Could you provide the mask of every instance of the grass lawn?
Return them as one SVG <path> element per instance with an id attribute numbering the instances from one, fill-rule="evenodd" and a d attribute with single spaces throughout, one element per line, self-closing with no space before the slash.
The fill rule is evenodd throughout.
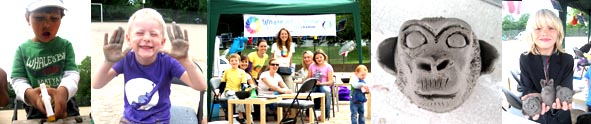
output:
<path id="1" fill-rule="evenodd" d="M 329 57 L 329 63 L 332 64 L 343 64 L 343 61 L 345 58 L 338 53 L 340 46 L 317 46 L 316 49 L 322 49 Z M 296 47 L 296 50 L 294 54 L 292 60 L 293 58 L 292 63 L 296 63 L 297 65 L 301 65 L 302 61 L 302 55 L 304 51 L 309 50 L 313 52 L 315 51 L 314 47 Z M 345 61 L 344 64 L 358 64 L 358 49 L 356 49 L 348 53 L 348 56 Z M 370 63 L 370 61 L 369 46 L 363 46 L 362 49 L 362 62 L 365 63 Z M 248 53 L 256 51 L 256 49 L 248 48 L 241 52 L 243 53 L 241 54 L 247 55 Z M 267 50 L 267 54 L 270 56 L 271 52 L 269 47 L 269 50 Z M 222 53 L 221 51 L 225 51 L 224 50 L 220 50 L 220 53 Z"/>

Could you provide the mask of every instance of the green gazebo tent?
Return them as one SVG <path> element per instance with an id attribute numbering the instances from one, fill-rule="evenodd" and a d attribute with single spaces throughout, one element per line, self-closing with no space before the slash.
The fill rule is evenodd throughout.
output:
<path id="1" fill-rule="evenodd" d="M 207 30 L 207 56 L 211 58 L 207 60 L 207 79 L 211 79 L 213 70 L 213 59 L 211 59 L 214 55 L 215 41 L 219 20 L 221 14 L 268 14 L 272 15 L 293 14 L 353 14 L 354 27 L 356 38 L 356 42 L 358 49 L 361 49 L 361 33 L 360 10 L 359 3 L 355 0 L 208 0 L 208 7 Z M 360 65 L 362 62 L 362 50 L 358 50 L 358 59 Z M 211 83 L 208 83 L 208 96 L 211 96 Z M 208 104 L 208 110 L 212 109 L 211 104 Z M 207 103 L 211 103 L 211 98 L 209 98 Z M 209 115 L 208 120 L 211 120 L 211 115 Z"/>

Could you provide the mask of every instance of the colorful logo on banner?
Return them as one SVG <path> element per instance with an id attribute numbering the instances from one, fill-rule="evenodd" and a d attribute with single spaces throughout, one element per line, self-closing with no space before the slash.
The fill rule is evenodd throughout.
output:
<path id="1" fill-rule="evenodd" d="M 272 37 L 276 36 L 278 31 L 282 28 L 288 29 L 292 36 L 336 36 L 336 22 L 336 18 L 335 14 L 308 15 L 259 15 L 243 14 L 244 28 L 244 37 Z"/>
<path id="2" fill-rule="evenodd" d="M 255 34 L 260 31 L 261 27 L 261 21 L 256 17 L 252 16 L 250 17 L 246 20 L 245 27 L 250 34 Z"/>

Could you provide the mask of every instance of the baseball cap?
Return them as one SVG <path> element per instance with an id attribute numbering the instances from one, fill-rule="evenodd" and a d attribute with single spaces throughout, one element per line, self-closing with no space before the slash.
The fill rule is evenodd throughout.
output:
<path id="1" fill-rule="evenodd" d="M 29 12 L 31 12 L 41 8 L 48 7 L 55 7 L 60 8 L 66 10 L 65 6 L 62 1 L 63 0 L 36 0 L 36 1 L 28 5 L 27 10 Z"/>

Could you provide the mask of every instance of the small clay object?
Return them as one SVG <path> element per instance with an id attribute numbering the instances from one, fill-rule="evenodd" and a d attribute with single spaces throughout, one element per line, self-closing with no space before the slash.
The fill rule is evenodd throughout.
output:
<path id="1" fill-rule="evenodd" d="M 572 99 L 574 93 L 571 89 L 567 87 L 563 87 L 559 85 L 559 86 L 556 87 L 557 92 L 556 95 L 559 98 L 560 102 L 565 102 L 565 101 L 570 104 L 571 102 L 572 104 L 573 99 L 573 97 Z"/>
<path id="2" fill-rule="evenodd" d="M 555 102 L 556 98 L 555 94 L 556 94 L 553 83 L 553 79 L 547 80 L 542 79 L 540 82 L 542 87 L 541 95 L 543 103 L 547 104 L 546 105 L 546 106 L 550 106 Z"/>
<path id="3" fill-rule="evenodd" d="M 424 18 L 420 20 L 408 20 L 401 25 L 398 36 L 389 38 L 380 43 L 377 50 L 379 65 L 387 72 L 397 77 L 395 83 L 400 91 L 414 104 L 423 109 L 437 113 L 442 113 L 451 111 L 462 105 L 471 95 L 479 77 L 483 74 L 491 73 L 494 69 L 494 62 L 499 56 L 495 47 L 484 41 L 478 39 L 469 24 L 461 19 L 453 18 L 434 17 L 432 18 Z"/>
<path id="4" fill-rule="evenodd" d="M 77 123 L 82 123 L 83 121 L 82 117 L 75 117 L 76 124 Z"/>
<path id="5" fill-rule="evenodd" d="M 529 116 L 533 116 L 541 113 L 541 107 L 542 109 L 541 102 L 542 104 L 542 99 L 539 93 L 533 93 L 527 97 L 523 102 L 522 109 L 523 114 Z"/>

